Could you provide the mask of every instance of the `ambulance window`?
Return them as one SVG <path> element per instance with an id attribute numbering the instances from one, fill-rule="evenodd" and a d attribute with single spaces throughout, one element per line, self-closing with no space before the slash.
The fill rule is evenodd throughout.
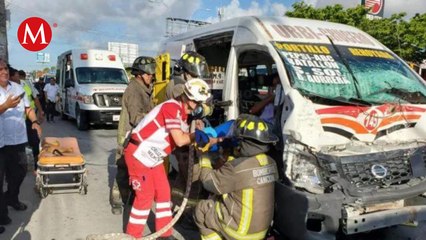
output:
<path id="1" fill-rule="evenodd" d="M 70 54 L 71 55 L 67 55 L 66 60 L 65 69 L 64 73 L 65 71 L 65 80 L 72 79 L 70 80 L 74 80 L 72 68 L 72 55 Z"/>

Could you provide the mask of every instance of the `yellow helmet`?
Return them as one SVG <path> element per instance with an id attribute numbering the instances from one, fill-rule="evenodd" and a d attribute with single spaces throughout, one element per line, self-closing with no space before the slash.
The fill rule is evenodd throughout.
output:
<path id="1" fill-rule="evenodd" d="M 189 73 L 192 77 L 197 78 L 210 78 L 207 62 L 203 56 L 193 51 L 186 51 L 178 61 L 175 70 L 179 74 L 185 72 Z"/>
<path id="2" fill-rule="evenodd" d="M 278 137 L 273 134 L 268 127 L 268 126 L 263 120 L 258 117 L 254 115 L 246 114 L 241 114 L 235 121 L 233 127 L 233 136 L 237 138 L 243 138 L 255 140 L 264 143 L 274 143 L 278 141 Z"/>

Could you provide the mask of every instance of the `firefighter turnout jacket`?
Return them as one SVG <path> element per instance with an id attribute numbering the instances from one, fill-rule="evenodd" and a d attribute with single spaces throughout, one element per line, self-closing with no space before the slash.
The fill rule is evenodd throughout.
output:
<path id="1" fill-rule="evenodd" d="M 166 99 L 170 99 L 175 98 L 182 94 L 183 94 L 183 89 L 184 89 L 183 85 L 187 82 L 186 81 L 181 75 L 173 75 L 171 80 L 166 87 Z M 178 86 L 179 85 L 181 86 Z M 178 87 L 175 87 L 176 86 Z"/>
<path id="2" fill-rule="evenodd" d="M 140 80 L 135 79 L 130 82 L 123 95 L 122 103 L 122 107 L 118 129 L 117 142 L 121 147 L 126 137 L 126 133 L 132 129 L 132 126 L 136 126 L 146 114 L 154 108 L 154 104 L 152 100 L 152 88 L 147 86 Z"/>
<path id="3" fill-rule="evenodd" d="M 202 182 L 204 187 L 209 191 L 216 194 L 215 200 L 203 200 L 197 205 L 194 218 L 200 230 L 203 239 L 245 239 L 249 240 L 264 239 L 273 217 L 274 205 L 274 183 L 278 178 L 276 165 L 274 160 L 263 153 L 259 153 L 251 157 L 241 157 L 237 158 L 229 157 L 228 161 L 219 169 L 213 170 L 209 158 L 202 158 L 200 162 L 199 170 L 195 170 L 195 174 L 199 174 L 199 178 Z"/>

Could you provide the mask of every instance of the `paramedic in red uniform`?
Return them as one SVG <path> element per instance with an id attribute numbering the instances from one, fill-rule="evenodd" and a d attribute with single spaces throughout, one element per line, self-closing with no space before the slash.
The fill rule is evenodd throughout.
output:
<path id="1" fill-rule="evenodd" d="M 177 98 L 168 100 L 157 106 L 146 115 L 131 133 L 131 137 L 124 151 L 126 164 L 127 164 L 130 178 L 130 183 L 135 192 L 136 196 L 131 211 L 126 233 L 134 237 L 138 238 L 142 237 L 145 225 L 147 221 L 153 201 L 155 201 L 155 223 L 156 231 L 160 230 L 172 220 L 171 203 L 171 194 L 169 184 L 163 163 L 163 158 L 169 155 L 176 146 L 179 147 L 193 143 L 195 138 L 199 139 L 198 135 L 204 133 L 201 131 L 196 131 L 194 135 L 189 133 L 189 128 L 187 124 L 187 116 L 198 106 L 206 101 L 211 96 L 209 87 L 206 82 L 200 79 L 192 79 L 185 83 L 183 93 Z M 174 239 L 172 236 L 172 229 L 170 229 L 159 239 Z M 206 144 L 214 144 L 218 139 L 208 138 Z"/>

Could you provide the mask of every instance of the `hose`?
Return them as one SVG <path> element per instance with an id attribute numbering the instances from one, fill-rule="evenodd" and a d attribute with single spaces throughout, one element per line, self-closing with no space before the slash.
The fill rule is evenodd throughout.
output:
<path id="1" fill-rule="evenodd" d="M 195 153 L 193 144 L 189 145 L 188 168 L 188 176 L 186 184 L 186 187 L 182 202 L 177 213 L 173 218 L 171 222 L 170 222 L 160 230 L 149 235 L 145 236 L 141 238 L 137 238 L 137 240 L 155 240 L 167 231 L 174 226 L 174 224 L 178 221 L 186 207 L 191 189 L 193 173 L 194 157 Z M 110 233 L 108 234 L 97 234 L 89 235 L 85 240 L 136 240 L 132 236 L 122 233 Z"/>
<path id="2" fill-rule="evenodd" d="M 158 231 L 156 232 L 141 238 L 138 238 L 138 240 L 154 240 L 159 237 L 164 233 L 167 231 L 178 221 L 186 207 L 188 200 L 191 188 L 192 182 L 193 169 L 194 161 L 194 147 L 192 144 L 189 146 L 188 167 L 188 175 L 187 179 L 185 192 L 183 198 L 183 200 L 176 215 L 173 218 L 171 222 Z"/>

